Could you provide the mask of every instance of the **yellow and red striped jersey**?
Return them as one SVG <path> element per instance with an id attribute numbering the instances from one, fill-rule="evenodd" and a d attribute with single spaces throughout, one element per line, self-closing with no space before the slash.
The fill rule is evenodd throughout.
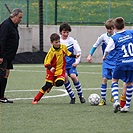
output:
<path id="1" fill-rule="evenodd" d="M 54 49 L 53 45 L 49 50 L 45 58 L 44 62 L 44 66 L 46 67 L 50 65 L 51 66 L 55 68 L 54 76 L 57 76 L 63 73 L 63 70 L 65 73 L 66 67 L 66 61 L 65 56 L 69 56 L 73 54 L 72 53 L 68 51 L 66 46 L 62 44 L 60 44 L 60 48 L 58 49 Z M 49 73 L 49 71 L 50 70 L 46 69 L 47 73 Z"/>

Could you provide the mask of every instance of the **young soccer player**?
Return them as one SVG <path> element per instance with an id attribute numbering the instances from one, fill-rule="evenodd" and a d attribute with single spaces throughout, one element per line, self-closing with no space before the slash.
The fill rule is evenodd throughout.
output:
<path id="1" fill-rule="evenodd" d="M 112 51 L 107 57 L 107 58 L 104 62 L 103 60 L 102 69 L 102 77 L 101 92 L 101 100 L 99 104 L 101 106 L 106 105 L 106 95 L 107 85 L 107 81 L 112 79 L 112 74 L 114 69 L 117 52 L 116 51 Z M 103 54 L 106 47 L 111 36 L 115 34 L 114 29 L 114 20 L 112 19 L 108 19 L 105 23 L 105 27 L 107 32 L 98 37 L 97 41 L 95 43 L 91 49 L 89 54 L 87 58 L 87 61 L 90 62 L 92 61 L 92 58 L 93 54 L 97 48 L 97 47 L 101 46 L 102 48 L 102 50 Z M 112 99 L 111 100 L 112 102 Z"/>
<path id="2" fill-rule="evenodd" d="M 70 83 L 68 76 L 72 79 L 74 85 L 77 91 L 77 93 L 81 103 L 85 103 L 85 98 L 83 96 L 82 87 L 80 82 L 77 76 L 78 76 L 78 72 L 77 72 L 76 68 L 80 61 L 81 53 L 81 49 L 77 41 L 73 38 L 69 36 L 69 34 L 71 31 L 71 26 L 67 23 L 65 22 L 61 24 L 59 28 L 59 31 L 61 35 L 60 42 L 61 40 L 61 43 L 66 45 L 68 50 L 73 53 L 75 52 L 76 54 L 80 54 L 80 57 L 76 59 L 74 58 L 66 57 L 66 76 L 65 83 L 64 85 L 71 99 L 70 102 L 70 104 L 75 104 L 75 96 Z"/>
<path id="3" fill-rule="evenodd" d="M 114 98 L 114 103 L 113 105 L 114 109 L 114 113 L 116 113 L 119 111 L 120 104 L 118 100 L 118 80 L 121 79 L 125 82 L 126 86 L 126 105 L 122 108 L 120 110 L 122 112 L 128 112 L 129 110 L 131 100 L 132 96 L 133 88 L 132 81 L 133 83 L 133 30 L 124 30 L 125 24 L 125 22 L 123 18 L 121 17 L 117 17 L 115 20 L 115 28 L 117 32 L 114 36 L 112 36 L 108 43 L 107 48 L 106 46 L 105 52 L 103 58 L 103 60 L 105 60 L 109 52 L 116 50 L 118 55 L 117 58 L 115 68 L 113 73 L 112 84 L 112 94 Z"/>
<path id="4" fill-rule="evenodd" d="M 50 39 L 52 46 L 48 52 L 46 56 L 44 61 L 44 65 L 46 68 L 46 76 L 45 81 L 46 81 L 45 85 L 41 88 L 37 95 L 36 95 L 32 101 L 32 104 L 37 104 L 38 102 L 45 93 L 50 87 L 51 89 L 53 85 L 58 87 L 63 85 L 65 80 L 66 66 L 66 61 L 65 56 L 68 56 L 72 58 L 73 56 L 73 58 L 77 58 L 81 55 L 75 55 L 68 51 L 66 46 L 62 44 L 60 44 L 60 36 L 58 34 L 54 33 L 50 36 Z"/>
<path id="5" fill-rule="evenodd" d="M 99 104 L 99 106 L 107 105 L 106 104 L 106 95 L 107 85 L 107 81 L 112 79 L 112 74 L 114 70 L 116 58 L 117 58 L 117 53 L 116 51 L 112 51 L 107 57 L 107 58 L 104 62 L 103 60 L 102 69 L 102 76 L 101 93 L 101 100 Z M 102 47 L 102 51 L 104 55 L 104 51 L 106 47 L 111 36 L 115 34 L 114 29 L 114 20 L 112 19 L 108 19 L 105 23 L 105 27 L 107 32 L 103 34 L 99 37 L 98 38 L 97 40 L 90 51 L 90 53 L 87 58 L 87 61 L 90 62 L 92 61 L 92 57 L 94 53 L 97 48 L 97 47 L 101 46 Z M 123 89 L 120 99 L 120 106 L 121 108 L 124 107 L 124 106 L 126 102 L 126 98 L 125 94 L 126 90 L 126 86 L 124 82 L 123 85 Z M 113 102 L 113 97 L 111 97 L 111 102 Z"/>

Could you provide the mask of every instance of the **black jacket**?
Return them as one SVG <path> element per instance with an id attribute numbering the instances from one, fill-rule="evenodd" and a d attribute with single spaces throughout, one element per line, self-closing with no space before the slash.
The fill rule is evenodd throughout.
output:
<path id="1" fill-rule="evenodd" d="M 9 61 L 12 61 L 14 59 L 18 48 L 19 42 L 18 26 L 19 25 L 15 25 L 9 17 L 8 19 L 7 19 L 3 22 L 2 23 L 1 25 L 0 23 L 0 57 L 5 58 Z"/>

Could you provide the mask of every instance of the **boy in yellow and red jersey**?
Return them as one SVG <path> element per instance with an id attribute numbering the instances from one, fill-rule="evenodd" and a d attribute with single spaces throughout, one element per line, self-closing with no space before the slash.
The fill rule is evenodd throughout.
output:
<path id="1" fill-rule="evenodd" d="M 45 80 L 46 82 L 45 84 L 39 91 L 32 101 L 32 104 L 37 104 L 38 102 L 45 93 L 50 87 L 51 89 L 53 85 L 58 87 L 63 85 L 65 80 L 66 66 L 66 61 L 65 56 L 74 57 L 72 58 L 77 58 L 81 55 L 74 55 L 70 52 L 68 51 L 66 46 L 62 44 L 60 44 L 60 36 L 58 34 L 54 33 L 50 36 L 50 39 L 52 45 L 53 45 L 48 52 L 46 56 L 44 61 L 44 65 L 46 68 L 46 76 Z"/>

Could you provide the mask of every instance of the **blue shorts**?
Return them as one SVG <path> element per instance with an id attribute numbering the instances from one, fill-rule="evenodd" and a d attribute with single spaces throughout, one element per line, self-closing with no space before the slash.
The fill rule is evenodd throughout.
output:
<path id="1" fill-rule="evenodd" d="M 133 82 L 133 70 L 114 70 L 113 77 L 115 79 L 120 79 L 124 82 L 129 83 Z"/>
<path id="2" fill-rule="evenodd" d="M 114 69 L 108 68 L 106 68 L 102 67 L 102 77 L 107 78 L 109 80 L 113 79 L 112 78 L 113 73 Z"/>
<path id="3" fill-rule="evenodd" d="M 68 75 L 69 77 L 70 75 L 71 74 L 76 74 L 77 77 L 78 75 L 76 68 L 77 67 L 72 67 L 70 68 L 66 68 L 66 72 Z"/>

